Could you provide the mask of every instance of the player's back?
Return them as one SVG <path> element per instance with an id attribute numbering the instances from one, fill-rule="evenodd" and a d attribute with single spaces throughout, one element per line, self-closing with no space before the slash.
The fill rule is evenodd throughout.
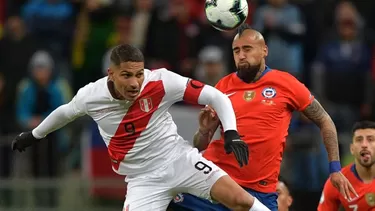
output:
<path id="1" fill-rule="evenodd" d="M 181 97 L 171 93 L 162 70 L 150 71 L 145 69 L 145 79 L 142 85 L 139 97 L 133 102 L 113 98 L 107 86 L 107 77 L 101 79 L 82 88 L 78 93 L 76 97 L 80 98 L 86 107 L 86 113 L 94 119 L 98 125 L 99 131 L 107 146 L 113 169 L 119 174 L 128 175 L 136 174 L 154 170 L 165 164 L 181 153 L 181 151 L 191 146 L 177 134 L 177 128 L 171 117 L 167 109 Z"/>
<path id="2" fill-rule="evenodd" d="M 218 141 L 212 141 L 203 155 L 207 158 L 211 160 L 224 170 L 242 186 L 262 192 L 275 192 L 277 180 L 279 174 L 281 161 L 292 113 L 295 110 L 302 110 L 310 104 L 313 98 L 307 88 L 288 73 L 266 68 L 262 77 L 257 81 L 253 83 L 245 83 L 234 73 L 227 76 L 220 80 L 216 86 L 219 90 L 228 95 L 232 103 L 236 116 L 238 130 L 244 141 L 249 144 L 250 154 L 249 165 L 242 168 L 239 168 L 233 156 L 229 156 L 225 154 L 223 144 L 223 137 Z M 295 95 L 301 95 L 299 98 Z"/>
<path id="3" fill-rule="evenodd" d="M 318 211 L 332 210 L 336 210 L 341 205 L 347 211 L 354 211 L 352 210 L 361 211 L 375 211 L 375 179 L 370 183 L 364 183 L 360 178 L 357 173 L 355 168 L 355 164 L 350 164 L 342 169 L 342 172 L 345 176 L 348 179 L 359 196 L 359 197 L 354 200 L 350 202 L 347 201 L 332 184 L 328 178 L 323 191 L 318 209 Z"/>

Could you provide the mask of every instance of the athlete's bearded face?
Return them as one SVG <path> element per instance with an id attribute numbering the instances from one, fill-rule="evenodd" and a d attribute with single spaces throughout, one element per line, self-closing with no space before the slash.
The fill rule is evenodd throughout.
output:
<path id="1" fill-rule="evenodd" d="M 115 85 L 113 87 L 117 98 L 126 100 L 133 101 L 137 98 L 140 92 L 141 87 L 144 80 L 144 62 L 123 62 L 117 66 L 112 64 L 108 72 L 110 81 Z"/>
<path id="2" fill-rule="evenodd" d="M 359 129 L 354 132 L 353 141 L 350 148 L 351 148 L 351 152 L 354 157 L 355 157 L 356 163 L 364 167 L 369 168 L 375 165 L 375 129 L 369 129 L 371 128 L 367 129 Z"/>
<path id="3" fill-rule="evenodd" d="M 234 40 L 232 45 L 234 58 L 239 77 L 246 82 L 252 82 L 255 78 L 260 69 L 264 64 L 264 60 L 268 53 L 268 49 L 264 42 L 264 40 L 260 33 L 253 30 L 246 30 L 240 35 L 237 34 Z"/>

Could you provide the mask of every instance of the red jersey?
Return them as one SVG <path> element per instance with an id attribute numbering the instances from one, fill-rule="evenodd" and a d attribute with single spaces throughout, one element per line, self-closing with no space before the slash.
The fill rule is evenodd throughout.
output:
<path id="1" fill-rule="evenodd" d="M 314 98 L 306 87 L 294 77 L 288 73 L 276 70 L 272 70 L 267 67 L 260 79 L 253 83 L 245 83 L 234 73 L 230 74 L 219 81 L 216 88 L 226 94 L 231 100 L 235 113 L 237 121 L 237 128 L 242 140 L 244 140 L 249 146 L 250 153 L 249 160 L 249 165 L 240 168 L 233 154 L 228 156 L 224 151 L 223 132 L 220 140 L 212 141 L 204 153 L 204 157 L 212 161 L 230 175 L 241 186 L 265 193 L 275 192 L 279 174 L 286 138 L 288 134 L 288 130 L 293 111 L 297 110 L 299 111 L 303 110 L 312 102 Z"/>
<path id="2" fill-rule="evenodd" d="M 359 197 L 351 202 L 348 202 L 332 184 L 330 180 L 328 179 L 325 185 L 318 208 L 318 211 L 336 211 L 339 209 L 340 205 L 343 206 L 346 211 L 375 211 L 375 178 L 371 183 L 367 184 L 363 183 L 356 172 L 355 165 L 351 164 L 342 169 L 342 172 L 350 182 L 356 191 Z"/>

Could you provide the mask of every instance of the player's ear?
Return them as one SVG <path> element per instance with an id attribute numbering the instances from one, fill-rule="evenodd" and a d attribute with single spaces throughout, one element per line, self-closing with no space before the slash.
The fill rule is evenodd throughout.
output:
<path id="1" fill-rule="evenodd" d="M 264 45 L 263 49 L 264 57 L 267 57 L 268 55 L 268 46 L 266 45 Z"/>
<path id="2" fill-rule="evenodd" d="M 350 144 L 350 151 L 353 156 L 354 153 L 354 145 L 352 144 Z"/>
<path id="3" fill-rule="evenodd" d="M 291 206 L 293 202 L 293 198 L 290 196 L 288 196 L 287 200 L 287 204 L 289 208 Z"/>
<path id="4" fill-rule="evenodd" d="M 107 69 L 108 77 L 111 81 L 113 78 L 113 69 L 109 68 Z"/>

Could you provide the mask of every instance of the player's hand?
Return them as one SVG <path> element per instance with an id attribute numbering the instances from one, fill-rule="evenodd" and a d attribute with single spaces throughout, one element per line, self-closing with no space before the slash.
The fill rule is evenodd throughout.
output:
<path id="1" fill-rule="evenodd" d="M 199 123 L 200 131 L 205 132 L 209 132 L 213 133 L 216 129 L 219 123 L 219 119 L 215 111 L 210 107 L 208 106 L 202 109 L 201 110 L 199 114 Z"/>
<path id="2" fill-rule="evenodd" d="M 37 139 L 33 136 L 31 131 L 27 132 L 23 132 L 17 136 L 16 136 L 12 142 L 12 143 L 11 147 L 13 151 L 17 150 L 20 152 L 25 151 L 25 147 L 26 148 L 38 142 L 41 139 Z"/>
<path id="3" fill-rule="evenodd" d="M 359 196 L 358 195 L 353 187 L 347 178 L 340 172 L 334 172 L 336 173 L 332 173 L 330 177 L 331 182 L 335 188 L 339 190 L 339 191 L 347 201 L 352 201 L 354 198 L 351 197 L 351 192 L 355 197 L 355 198 Z"/>
<path id="4" fill-rule="evenodd" d="M 248 146 L 245 142 L 241 140 L 239 135 L 237 131 L 233 130 L 229 130 L 224 132 L 224 147 L 227 154 L 234 153 L 236 159 L 241 167 L 248 164 L 249 155 L 249 151 Z"/>

